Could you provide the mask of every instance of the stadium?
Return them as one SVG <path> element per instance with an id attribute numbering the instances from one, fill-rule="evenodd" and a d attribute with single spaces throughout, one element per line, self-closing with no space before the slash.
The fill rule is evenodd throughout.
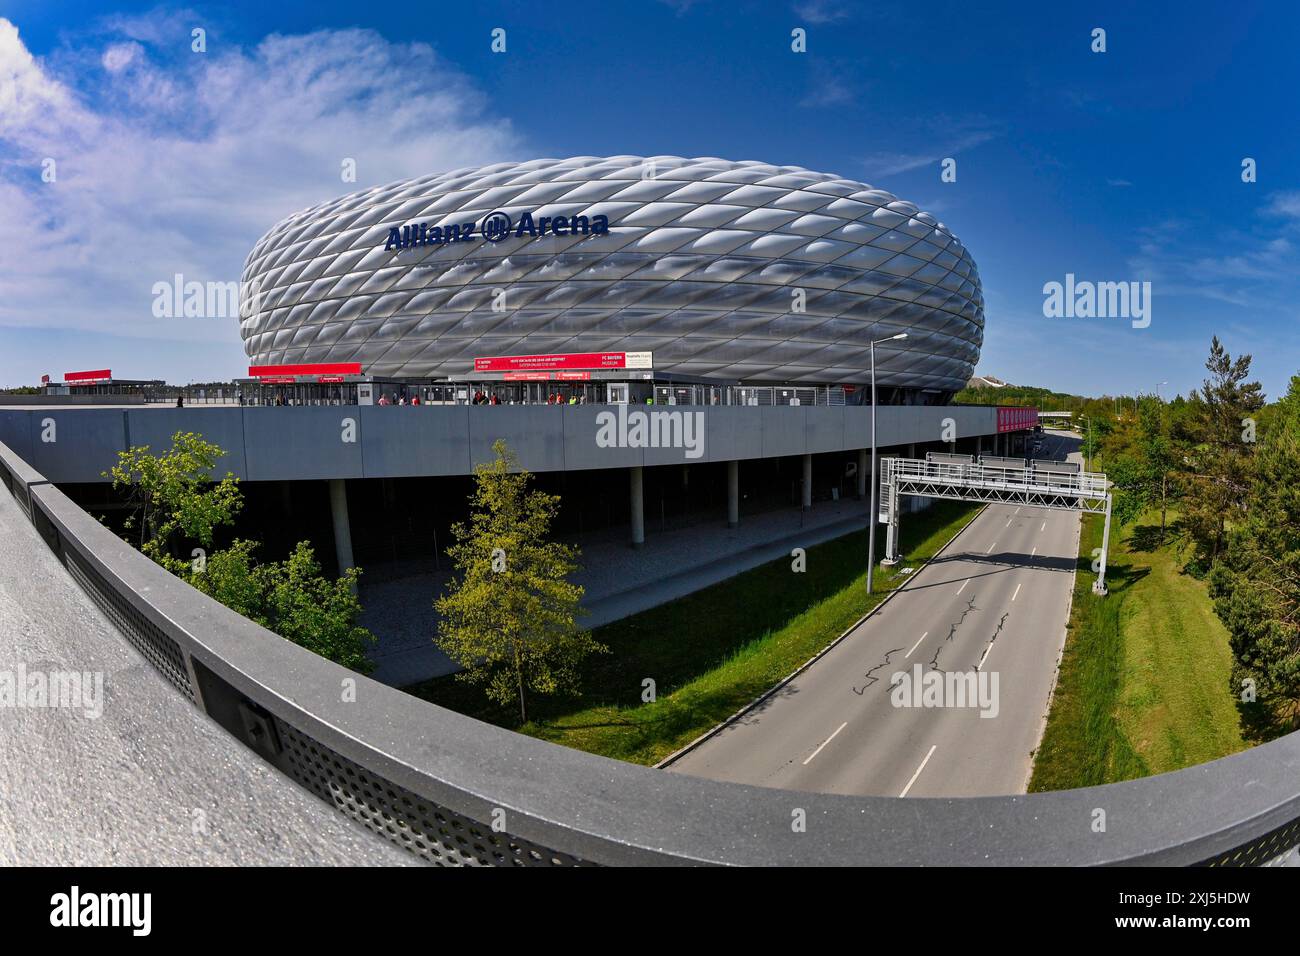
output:
<path id="1" fill-rule="evenodd" d="M 880 404 L 945 405 L 972 375 L 982 343 L 984 318 L 979 274 L 966 248 L 942 223 L 916 206 L 870 185 L 797 167 L 706 158 L 616 156 L 543 159 L 458 170 L 360 191 L 289 216 L 264 235 L 247 258 L 242 283 L 256 293 L 241 314 L 241 335 L 253 369 L 358 367 L 364 377 L 398 380 L 464 380 L 474 374 L 602 367 L 599 359 L 572 358 L 613 353 L 644 355 L 653 379 L 733 384 L 844 386 L 847 404 L 861 404 L 870 376 L 870 344 L 906 331 L 906 338 L 877 345 L 875 365 Z M 508 357 L 568 357 L 565 362 L 493 365 Z"/>

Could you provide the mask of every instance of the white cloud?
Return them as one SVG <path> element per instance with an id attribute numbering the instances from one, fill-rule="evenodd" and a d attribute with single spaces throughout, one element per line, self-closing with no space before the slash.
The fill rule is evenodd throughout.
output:
<path id="1" fill-rule="evenodd" d="M 1270 202 L 1265 212 L 1269 215 L 1300 220 L 1300 191 L 1285 191 L 1272 194 L 1269 198 Z"/>
<path id="2" fill-rule="evenodd" d="M 837 21 L 848 17 L 849 13 L 844 4 L 830 0 L 803 0 L 803 2 L 795 3 L 793 7 L 795 14 L 808 23 L 820 25 Z"/>
<path id="3" fill-rule="evenodd" d="M 268 36 L 253 48 L 194 54 L 188 49 L 188 22 L 112 21 L 48 61 L 33 59 L 12 23 L 0 17 L 0 288 L 0 325 L 75 329 L 147 338 L 239 343 L 235 320 L 161 320 L 151 317 L 152 286 L 178 272 L 202 282 L 238 280 L 246 254 L 262 234 L 285 215 L 322 200 L 393 180 L 514 157 L 521 148 L 508 121 L 486 114 L 484 98 L 457 70 L 425 44 L 393 44 L 370 30 L 349 30 Z M 356 160 L 357 182 L 343 183 L 339 172 L 347 158 Z M 55 160 L 56 181 L 41 181 L 44 160 Z M 183 27 L 184 44 L 170 35 Z"/>
<path id="4" fill-rule="evenodd" d="M 1127 259 L 1135 278 L 1152 282 L 1154 295 L 1165 297 L 1184 297 L 1267 313 L 1290 315 L 1294 309 L 1290 279 L 1300 267 L 1300 259 L 1294 244 L 1285 236 L 1265 234 L 1259 230 L 1244 232 L 1234 227 L 1216 229 L 1174 219 L 1138 230 L 1139 241 L 1136 254 Z M 1265 215 L 1275 214 L 1270 207 L 1263 209 Z"/>
<path id="5" fill-rule="evenodd" d="M 941 135 L 936 138 L 937 148 L 914 152 L 897 152 L 883 151 L 868 155 L 863 161 L 868 175 L 875 177 L 886 177 L 896 175 L 929 165 L 938 165 L 942 159 L 955 156 L 994 139 L 996 134 L 990 130 L 982 129 Z"/>
<path id="6" fill-rule="evenodd" d="M 112 44 L 104 51 L 101 61 L 107 71 L 114 74 L 122 72 L 126 68 L 144 52 L 140 44 L 133 41 L 124 43 Z"/>
<path id="7" fill-rule="evenodd" d="M 799 104 L 804 107 L 817 108 L 841 107 L 852 104 L 856 99 L 853 87 L 846 77 L 848 71 L 837 67 L 826 67 L 819 64 L 814 71 L 814 78 L 809 91 Z"/>

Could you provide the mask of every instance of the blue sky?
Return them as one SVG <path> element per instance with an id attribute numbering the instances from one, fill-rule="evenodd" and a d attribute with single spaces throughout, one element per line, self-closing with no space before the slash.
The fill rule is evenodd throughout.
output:
<path id="1" fill-rule="evenodd" d="M 234 319 L 157 319 L 150 314 L 152 284 L 178 272 L 201 279 L 234 280 L 252 243 L 279 218 L 312 202 L 401 177 L 505 159 L 613 154 L 712 156 L 799 165 L 868 182 L 910 199 L 942 219 L 973 253 L 984 282 L 987 328 L 980 373 L 1089 394 L 1186 391 L 1200 383 L 1211 334 L 1255 357 L 1255 372 L 1273 396 L 1299 368 L 1300 182 L 1294 91 L 1300 87 L 1300 4 L 1025 4 L 774 2 L 665 2 L 408 4 L 274 3 L 171 6 L 3 0 L 0 27 L 0 384 L 20 384 L 70 369 L 109 366 L 125 377 L 228 378 L 246 367 Z M 1152 325 L 1136 330 L 1127 319 L 1044 318 L 1043 285 L 1068 273 L 1087 280 L 1152 282 Z M 357 183 L 339 181 L 342 157 L 357 159 Z M 207 54 L 189 49 L 193 26 L 207 30 Z M 807 29 L 807 54 L 790 51 L 794 27 Z M 494 27 L 507 30 L 507 53 L 489 50 Z M 1106 53 L 1090 52 L 1092 28 L 1106 29 Z M 940 182 L 944 157 L 957 160 L 957 182 Z M 1258 161 L 1258 182 L 1242 183 L 1244 157 Z M 57 183 L 40 180 L 45 158 L 57 159 Z"/>

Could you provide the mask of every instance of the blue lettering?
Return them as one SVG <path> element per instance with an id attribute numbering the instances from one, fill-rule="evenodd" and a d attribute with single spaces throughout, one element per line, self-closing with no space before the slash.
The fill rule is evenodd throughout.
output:
<path id="1" fill-rule="evenodd" d="M 608 217 L 604 215 L 597 215 L 593 217 L 592 226 L 593 233 L 597 235 L 605 235 L 609 233 L 608 222 Z"/>
<path id="2" fill-rule="evenodd" d="M 520 238 L 526 233 L 531 237 L 536 237 L 537 233 L 532 214 L 528 212 L 521 213 L 515 233 L 515 238 Z"/>
<path id="3" fill-rule="evenodd" d="M 560 236 L 565 235 L 568 223 L 567 218 L 563 216 L 556 216 L 552 221 L 552 230 L 555 235 Z"/>
<path id="4" fill-rule="evenodd" d="M 392 227 L 389 231 L 388 239 L 384 249 L 387 251 L 396 248 L 401 248 L 401 235 L 400 230 L 396 227 Z"/>

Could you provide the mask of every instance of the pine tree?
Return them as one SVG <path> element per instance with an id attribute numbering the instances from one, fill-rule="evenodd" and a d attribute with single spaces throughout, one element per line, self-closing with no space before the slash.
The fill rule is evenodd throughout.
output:
<path id="1" fill-rule="evenodd" d="M 1233 691 L 1240 692 L 1246 679 L 1254 682 L 1260 702 L 1273 702 L 1279 715 L 1294 718 L 1300 709 L 1300 374 L 1291 379 L 1288 394 L 1277 404 L 1261 437 L 1249 489 L 1249 516 L 1232 530 L 1223 559 L 1210 578 L 1216 610 L 1228 629 L 1234 660 Z"/>
<path id="2" fill-rule="evenodd" d="M 1246 381 L 1250 373 L 1251 355 L 1242 355 L 1233 360 L 1215 336 L 1205 368 L 1211 373 L 1200 393 L 1192 426 L 1195 444 L 1185 458 L 1183 516 L 1190 535 L 1195 543 L 1200 564 L 1207 570 L 1222 553 L 1230 522 L 1241 518 L 1244 514 L 1250 478 L 1254 440 L 1254 416 L 1264 404 L 1260 383 Z"/>

